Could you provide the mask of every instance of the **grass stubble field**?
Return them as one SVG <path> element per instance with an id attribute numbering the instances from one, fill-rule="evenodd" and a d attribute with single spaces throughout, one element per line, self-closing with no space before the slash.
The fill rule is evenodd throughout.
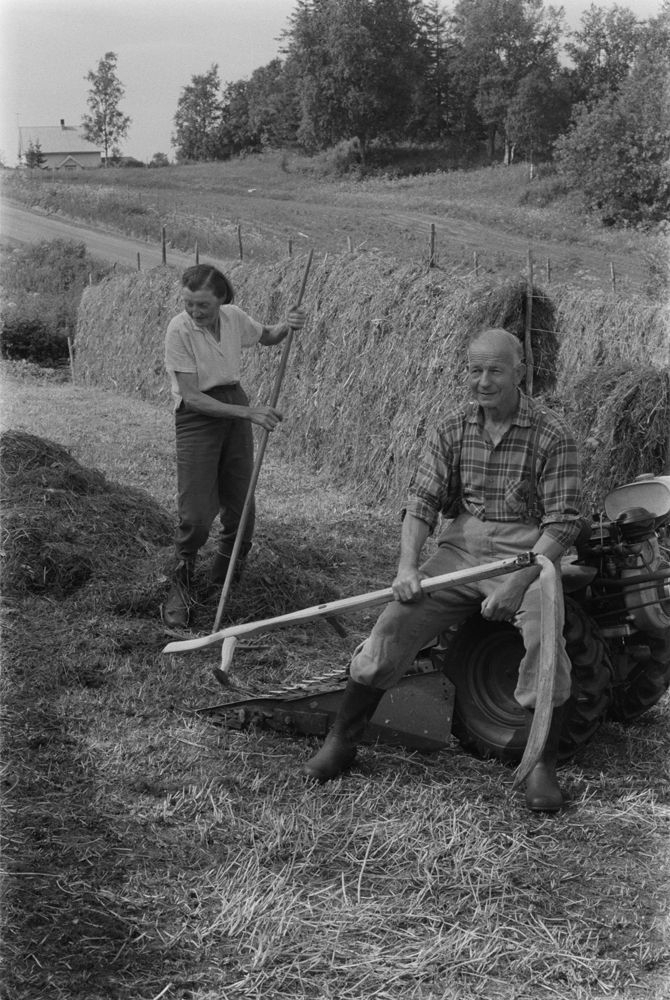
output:
<path id="1" fill-rule="evenodd" d="M 228 699 L 210 676 L 214 653 L 165 658 L 157 605 L 140 598 L 161 593 L 160 561 L 147 560 L 146 578 L 130 581 L 140 597 L 124 615 L 110 609 L 112 585 L 62 600 L 34 595 L 5 601 L 4 678 L 4 997 L 123 998 L 380 998 L 529 999 L 542 998 L 664 999 L 668 996 L 668 699 L 631 727 L 606 724 L 594 743 L 561 770 L 570 805 L 557 818 L 528 814 L 512 787 L 511 769 L 465 755 L 456 744 L 429 756 L 392 748 L 365 748 L 351 775 L 319 789 L 305 785 L 298 771 L 311 743 L 266 732 L 221 729 L 191 710 Z M 230 609 L 232 618 L 258 617 L 387 584 L 394 566 L 396 539 L 393 511 L 374 511 L 300 467 L 273 464 L 270 447 L 259 485 L 260 531 L 250 566 Z M 101 469 L 111 482 L 139 487 L 170 510 L 174 493 L 171 415 L 140 401 L 10 370 L 3 375 L 4 425 L 64 444 L 84 466 Z M 242 692 L 255 692 L 345 665 L 352 648 L 374 620 L 369 612 L 348 620 L 349 637 L 343 641 L 322 624 L 276 632 L 235 655 L 235 679 Z M 213 619 L 216 594 L 198 610 L 201 628 Z"/>
<path id="2" fill-rule="evenodd" d="M 666 1000 L 670 997 L 668 904 L 669 894 L 668 696 L 632 727 L 607 722 L 594 742 L 560 771 L 569 806 L 557 817 L 528 814 L 512 785 L 511 769 L 467 756 L 456 743 L 430 756 L 388 747 L 364 748 L 351 775 L 318 789 L 304 783 L 299 768 L 313 748 L 309 739 L 217 727 L 192 709 L 228 699 L 211 677 L 215 651 L 166 658 L 159 612 L 170 548 L 146 546 L 132 567 L 120 557 L 123 528 L 102 554 L 104 569 L 66 597 L 53 592 L 5 594 L 3 610 L 3 1000 L 50 997 L 83 1000 L 252 1000 L 475 1000 Z M 258 485 L 259 527 L 249 566 L 228 610 L 232 620 L 254 619 L 387 585 L 396 566 L 398 512 L 369 504 L 295 462 L 273 460 L 271 441 Z M 174 517 L 173 429 L 169 408 L 48 377 L 30 366 L 2 367 L 2 426 L 64 445 L 85 469 L 99 469 L 117 488 L 137 487 Z M 234 667 L 240 697 L 344 666 L 377 612 L 349 616 L 345 640 L 321 623 L 264 635 L 237 650 Z M 197 627 L 209 630 L 217 603 L 200 578 Z M 56 498 L 46 479 L 34 494 L 46 512 Z M 76 525 L 77 495 L 58 495 Z"/>

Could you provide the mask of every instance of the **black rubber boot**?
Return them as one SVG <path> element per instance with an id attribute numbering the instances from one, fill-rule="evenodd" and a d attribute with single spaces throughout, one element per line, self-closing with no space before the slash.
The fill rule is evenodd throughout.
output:
<path id="1" fill-rule="evenodd" d="M 564 705 L 554 707 L 547 740 L 541 759 L 526 779 L 526 806 L 533 811 L 556 812 L 562 808 L 564 801 L 557 779 L 556 772 L 559 744 L 564 714 Z M 533 716 L 532 709 L 527 712 L 526 727 L 526 733 L 529 734 Z"/>
<path id="2" fill-rule="evenodd" d="M 320 750 L 304 765 L 303 770 L 306 775 L 321 782 L 334 778 L 351 765 L 356 757 L 357 745 L 361 738 L 385 691 L 360 684 L 350 678 L 347 683 L 340 706 L 333 724 Z"/>
<path id="3" fill-rule="evenodd" d="M 230 563 L 230 555 L 217 551 L 214 556 L 210 569 L 210 582 L 213 584 L 223 584 L 226 579 Z M 233 573 L 233 583 L 237 583 L 241 578 L 244 566 L 245 556 L 241 556 L 237 559 Z"/>
<path id="4" fill-rule="evenodd" d="M 180 561 L 177 565 L 173 574 L 171 587 L 167 598 L 162 610 L 164 624 L 171 628 L 187 628 L 189 623 L 190 607 L 191 602 L 190 591 L 193 575 L 194 563 L 190 561 Z"/>

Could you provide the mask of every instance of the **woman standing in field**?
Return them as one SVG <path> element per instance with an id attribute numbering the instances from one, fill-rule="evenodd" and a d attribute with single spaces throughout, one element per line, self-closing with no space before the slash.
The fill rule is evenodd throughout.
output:
<path id="1" fill-rule="evenodd" d="M 280 412 L 266 405 L 251 406 L 240 384 L 241 349 L 256 345 L 273 346 L 280 343 L 291 329 L 301 329 L 305 322 L 305 311 L 297 307 L 290 310 L 285 321 L 269 326 L 262 325 L 233 304 L 234 292 L 227 277 L 213 266 L 204 264 L 188 268 L 182 276 L 183 311 L 169 321 L 165 341 L 165 366 L 170 377 L 175 409 L 178 501 L 178 524 L 175 535 L 176 563 L 169 594 L 163 609 L 164 623 L 170 627 L 187 627 L 189 619 L 190 589 L 197 552 L 206 541 L 217 512 L 220 516 L 221 530 L 211 571 L 212 583 L 225 580 L 253 468 L 252 423 L 272 432 L 282 418 Z M 240 555 L 242 560 L 250 549 L 254 526 L 253 505 L 247 519 Z"/>

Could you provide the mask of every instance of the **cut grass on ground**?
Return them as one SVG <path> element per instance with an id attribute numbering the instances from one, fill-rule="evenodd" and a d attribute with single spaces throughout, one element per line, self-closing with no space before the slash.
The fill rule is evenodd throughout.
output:
<path id="1" fill-rule="evenodd" d="M 8 1000 L 49 997 L 73 1000 L 247 1000 L 475 1000 L 665 1000 L 668 996 L 668 760 L 669 708 L 667 699 L 630 728 L 607 723 L 596 741 L 560 773 L 569 807 L 554 819 L 528 813 L 511 787 L 512 771 L 496 763 L 476 761 L 454 745 L 430 756 L 387 748 L 365 748 L 351 775 L 321 788 L 306 787 L 298 772 L 313 743 L 266 732 L 227 730 L 191 713 L 192 707 L 226 699 L 210 678 L 211 652 L 165 658 L 157 605 L 165 586 L 157 569 L 160 552 L 148 558 L 148 579 L 117 582 L 146 596 L 145 603 L 122 609 L 100 588 L 66 598 L 32 595 L 6 597 L 4 647 L 4 993 Z M 273 463 L 270 444 L 259 487 L 259 537 L 231 612 L 239 619 L 313 603 L 322 595 L 342 596 L 387 584 L 396 559 L 397 527 L 395 512 L 371 510 L 299 468 Z M 4 381 L 4 425 L 66 445 L 82 465 L 98 467 L 111 482 L 145 489 L 172 513 L 175 504 L 171 413 L 106 392 L 9 375 Z M 235 656 L 239 686 L 255 690 L 343 665 L 371 616 L 351 621 L 346 641 L 321 624 L 274 633 L 269 644 Z M 216 602 L 203 596 L 202 624 L 208 625 Z"/>

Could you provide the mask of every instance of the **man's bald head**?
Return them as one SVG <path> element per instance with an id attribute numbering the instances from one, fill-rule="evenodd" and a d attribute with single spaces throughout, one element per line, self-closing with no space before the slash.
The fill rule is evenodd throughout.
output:
<path id="1" fill-rule="evenodd" d="M 490 355 L 506 356 L 512 365 L 523 364 L 523 350 L 519 339 L 508 331 L 501 328 L 488 328 L 479 331 L 471 337 L 468 346 L 468 354 L 478 353 L 483 351 Z"/>

